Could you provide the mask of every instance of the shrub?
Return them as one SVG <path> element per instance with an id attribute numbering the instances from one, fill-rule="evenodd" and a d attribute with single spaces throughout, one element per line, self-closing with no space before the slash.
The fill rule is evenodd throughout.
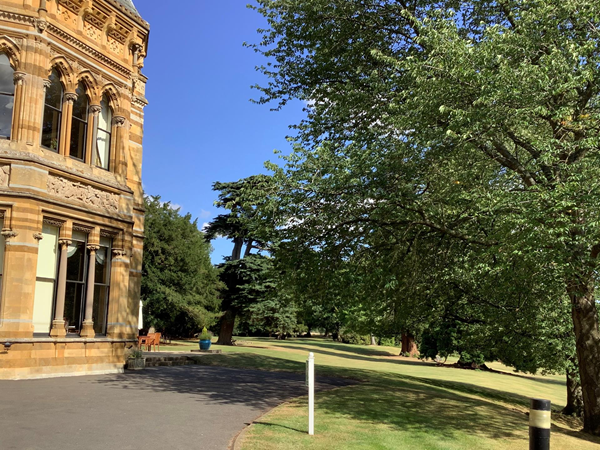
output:
<path id="1" fill-rule="evenodd" d="M 212 336 L 212 333 L 209 332 L 205 326 L 199 336 L 199 340 L 211 340 Z"/>

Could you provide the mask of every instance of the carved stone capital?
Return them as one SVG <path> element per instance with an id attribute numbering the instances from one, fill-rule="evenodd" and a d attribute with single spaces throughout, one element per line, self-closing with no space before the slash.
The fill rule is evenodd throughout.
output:
<path id="1" fill-rule="evenodd" d="M 121 257 L 126 256 L 126 251 L 123 249 L 117 248 L 113 248 L 112 251 L 114 257 Z"/>
<path id="2" fill-rule="evenodd" d="M 25 78 L 27 74 L 24 72 L 20 72 L 16 71 L 13 75 L 13 80 L 15 85 L 23 85 Z"/>
<path id="3" fill-rule="evenodd" d="M 64 247 L 68 246 L 72 244 L 72 241 L 68 239 L 59 239 L 58 241 L 59 245 Z"/>
<path id="4" fill-rule="evenodd" d="M 35 240 L 39 241 L 43 239 L 43 234 L 40 232 L 36 232 L 38 233 L 34 233 L 33 236 Z"/>
<path id="5" fill-rule="evenodd" d="M 50 79 L 45 79 L 43 80 L 44 88 L 45 89 L 47 89 L 51 86 L 52 82 Z"/>
<path id="6" fill-rule="evenodd" d="M 90 112 L 95 116 L 96 116 L 102 111 L 102 107 L 99 105 L 91 105 L 90 108 Z"/>
<path id="7" fill-rule="evenodd" d="M 100 248 L 100 246 L 99 245 L 95 245 L 89 244 L 91 245 L 87 245 L 87 249 L 92 253 L 93 253 L 97 252 Z"/>
<path id="8" fill-rule="evenodd" d="M 118 127 L 124 127 L 126 122 L 126 121 L 125 117 L 121 116 L 115 116 L 113 119 L 113 124 Z"/>
<path id="9" fill-rule="evenodd" d="M 12 230 L 8 228 L 3 228 L 0 234 L 4 237 L 6 241 L 8 241 L 13 238 L 17 236 L 18 236 L 18 232 Z"/>
<path id="10" fill-rule="evenodd" d="M 73 103 L 77 100 L 78 96 L 76 93 L 70 92 L 69 93 L 65 93 L 65 97 L 66 101 L 72 104 Z"/>

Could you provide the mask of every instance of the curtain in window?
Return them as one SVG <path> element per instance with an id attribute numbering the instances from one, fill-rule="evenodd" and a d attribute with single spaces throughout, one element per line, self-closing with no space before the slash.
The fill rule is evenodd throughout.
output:
<path id="1" fill-rule="evenodd" d="M 37 267 L 33 315 L 33 324 L 35 333 L 49 333 L 53 316 L 53 303 L 58 266 L 58 242 L 59 228 L 44 223 L 42 233 L 42 238 L 39 242 Z"/>
<path id="2" fill-rule="evenodd" d="M 112 116 L 112 112 L 108 100 L 105 95 L 100 103 L 101 109 L 98 119 L 96 145 L 95 162 L 96 166 L 100 167 L 107 170 L 109 169 L 110 148 L 111 142 Z"/>

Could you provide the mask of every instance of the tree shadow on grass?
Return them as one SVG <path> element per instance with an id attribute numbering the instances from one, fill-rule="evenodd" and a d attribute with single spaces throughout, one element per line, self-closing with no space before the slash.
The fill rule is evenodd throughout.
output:
<path id="1" fill-rule="evenodd" d="M 362 420 L 416 430 L 428 431 L 439 430 L 441 434 L 463 431 L 496 439 L 522 437 L 527 435 L 528 419 L 524 412 L 529 403 L 528 397 L 510 392 L 483 387 L 468 383 L 419 377 L 360 369 L 352 369 L 329 366 L 316 366 L 317 380 L 323 379 L 348 378 L 367 382 L 363 384 L 320 394 L 318 398 L 318 410 L 333 414 L 342 414 Z M 223 358 L 218 355 L 203 357 L 198 362 L 211 365 L 233 365 L 291 372 L 304 372 L 305 363 L 249 353 L 244 354 L 230 354 Z M 594 443 L 600 443 L 600 439 L 561 426 L 560 420 L 555 420 L 552 431 Z M 491 401 L 498 401 L 524 406 L 520 411 Z M 305 399 L 295 401 L 305 407 Z M 282 426 L 270 423 L 265 425 Z M 460 393 L 476 397 L 467 397 Z"/>
<path id="2" fill-rule="evenodd" d="M 523 412 L 481 399 L 463 396 L 434 387 L 415 384 L 408 381 L 396 381 L 383 386 L 373 385 L 368 383 L 321 394 L 318 398 L 319 409 L 328 414 L 340 414 L 374 424 L 385 424 L 402 430 L 435 434 L 441 438 L 453 436 L 451 434 L 460 432 L 491 439 L 526 439 L 528 428 L 528 416 Z M 553 432 L 600 444 L 600 439 L 554 425 Z"/>
<path id="3" fill-rule="evenodd" d="M 320 354 L 330 356 L 347 359 L 349 359 L 374 363 L 381 363 L 405 365 L 418 366 L 424 367 L 425 366 L 433 366 L 436 364 L 434 363 L 423 362 L 418 360 L 398 360 L 376 359 L 372 357 L 362 356 L 345 353 L 339 353 L 318 349 L 313 349 L 306 347 L 291 345 L 286 345 L 285 349 L 299 350 L 308 352 L 311 351 L 316 354 Z M 390 356 L 388 353 L 386 356 Z"/>
<path id="4" fill-rule="evenodd" d="M 397 353 L 393 353 L 375 348 L 371 346 L 357 346 L 332 342 L 322 342 L 316 341 L 311 338 L 311 340 L 296 339 L 283 341 L 281 347 L 290 347 L 285 343 L 290 342 L 294 344 L 312 346 L 340 351 L 346 353 L 354 353 L 358 355 L 371 356 L 396 356 L 400 353 L 400 349 L 398 349 Z"/>

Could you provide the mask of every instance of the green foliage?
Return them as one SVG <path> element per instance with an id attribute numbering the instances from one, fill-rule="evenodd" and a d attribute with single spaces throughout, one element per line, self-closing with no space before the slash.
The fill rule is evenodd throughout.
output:
<path id="1" fill-rule="evenodd" d="M 350 344 L 369 345 L 371 341 L 369 335 L 360 335 L 360 334 L 343 330 L 340 334 L 339 341 L 346 344 Z"/>
<path id="2" fill-rule="evenodd" d="M 129 350 L 127 356 L 128 359 L 139 359 L 143 358 L 143 351 L 141 350 Z"/>
<path id="3" fill-rule="evenodd" d="M 596 0 L 427 1 L 259 0 L 255 8 L 269 21 L 255 50 L 269 59 L 260 69 L 268 78 L 258 102 L 285 105 L 291 98 L 307 101 L 307 118 L 297 126 L 293 154 L 283 157 L 283 165 L 266 164 L 273 172 L 273 183 L 257 209 L 261 221 L 279 232 L 276 258 L 295 272 L 294 279 L 328 300 L 309 301 L 332 311 L 337 326 L 361 327 L 355 332 L 390 336 L 406 331 L 418 336 L 427 331 L 441 352 L 459 349 L 477 360 L 494 356 L 522 370 L 564 371 L 576 353 L 585 397 L 585 430 L 600 436 L 600 380 L 600 333 L 595 290 L 599 280 L 600 228 L 600 16 Z M 456 335 L 444 336 L 435 331 L 447 325 Z M 482 356 L 472 350 L 478 344 Z"/>
<path id="4" fill-rule="evenodd" d="M 210 245 L 206 243 L 202 232 L 198 230 L 197 223 L 189 214 L 182 216 L 168 203 L 161 202 L 160 197 L 146 197 L 144 256 L 142 267 L 142 279 L 141 296 L 144 306 L 144 315 L 145 325 L 152 326 L 170 336 L 191 337 L 203 327 L 213 325 L 216 321 L 219 303 L 218 292 L 220 285 L 217 271 L 210 262 Z"/>
<path id="5" fill-rule="evenodd" d="M 198 337 L 199 340 L 211 340 L 212 336 L 212 333 L 209 332 L 206 327 L 204 327 Z"/>

